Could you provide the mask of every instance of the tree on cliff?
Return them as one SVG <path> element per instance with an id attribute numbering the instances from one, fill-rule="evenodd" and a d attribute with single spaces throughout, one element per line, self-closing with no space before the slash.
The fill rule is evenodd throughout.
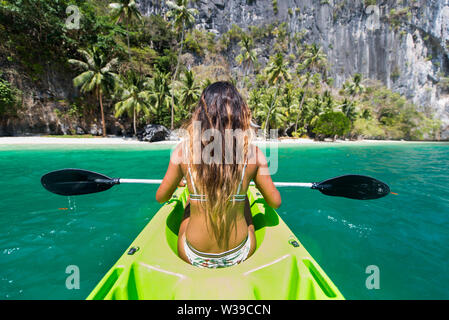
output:
<path id="1" fill-rule="evenodd" d="M 302 63 L 302 69 L 309 70 L 313 73 L 319 72 L 321 71 L 326 72 L 327 60 L 327 55 L 323 52 L 322 48 L 317 45 L 318 44 L 313 43 L 313 44 L 307 46 L 304 55 L 304 59 Z"/>
<path id="2" fill-rule="evenodd" d="M 112 10 L 112 16 L 115 23 L 125 23 L 126 27 L 127 42 L 129 59 L 131 59 L 130 48 L 129 31 L 129 27 L 130 23 L 134 20 L 139 20 L 139 22 L 142 18 L 135 0 L 119 0 L 119 2 L 109 4 L 109 6 Z"/>
<path id="3" fill-rule="evenodd" d="M 94 91 L 100 105 L 102 124 L 102 132 L 103 136 L 106 136 L 106 127 L 102 97 L 104 92 L 111 91 L 114 89 L 118 80 L 118 75 L 113 72 L 114 69 L 118 63 L 117 57 L 109 61 L 108 61 L 105 55 L 95 46 L 90 49 L 77 51 L 81 54 L 85 61 L 70 59 L 67 61 L 82 71 L 83 72 L 73 79 L 74 87 L 80 87 L 82 93 Z"/>
<path id="4" fill-rule="evenodd" d="M 189 0 L 176 0 L 176 2 L 171 1 L 167 1 L 167 5 L 170 9 L 167 14 L 168 18 L 173 18 L 173 23 L 175 27 L 181 35 L 180 45 L 176 67 L 175 72 L 173 76 L 172 83 L 174 83 L 177 79 L 179 68 L 180 61 L 183 48 L 186 28 L 190 27 L 195 21 L 195 16 L 199 11 L 193 8 L 188 8 Z M 171 97 L 172 98 L 171 105 L 171 129 L 174 130 L 174 107 L 175 103 L 174 94 L 175 87 L 172 84 L 172 88 Z"/>
<path id="5" fill-rule="evenodd" d="M 238 64 L 243 66 L 244 77 L 247 77 L 251 69 L 257 64 L 258 60 L 257 56 L 259 49 L 254 49 L 254 45 L 253 41 L 251 37 L 243 33 L 242 39 L 239 43 L 240 48 L 240 53 L 235 59 Z"/>

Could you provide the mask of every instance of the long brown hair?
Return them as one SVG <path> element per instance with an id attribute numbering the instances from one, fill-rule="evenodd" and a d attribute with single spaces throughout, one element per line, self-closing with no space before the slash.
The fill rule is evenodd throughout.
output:
<path id="1" fill-rule="evenodd" d="M 189 138 L 187 160 L 190 165 L 192 177 L 198 193 L 205 195 L 206 201 L 199 202 L 204 207 L 207 218 L 208 226 L 210 226 L 218 244 L 222 248 L 228 248 L 231 231 L 235 226 L 237 210 L 230 210 L 233 205 L 232 195 L 236 194 L 242 176 L 244 164 L 247 163 L 249 146 L 252 135 L 251 125 L 251 113 L 246 102 L 235 87 L 230 82 L 217 82 L 210 85 L 203 91 L 198 104 L 187 127 Z M 221 156 L 212 150 L 210 156 L 215 159 L 207 164 L 202 157 L 203 152 L 211 140 L 204 134 L 208 129 L 216 130 L 222 139 L 221 144 Z M 244 132 L 229 139 L 225 139 L 228 133 Z M 198 130 L 200 124 L 202 130 Z M 197 161 L 199 155 L 201 161 Z M 201 143 L 197 142 L 199 137 Z"/>

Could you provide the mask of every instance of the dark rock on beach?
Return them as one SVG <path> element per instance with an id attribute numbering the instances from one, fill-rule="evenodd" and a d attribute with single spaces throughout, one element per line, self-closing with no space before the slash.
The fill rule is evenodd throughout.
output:
<path id="1" fill-rule="evenodd" d="M 171 132 L 163 125 L 147 124 L 144 129 L 137 134 L 137 137 L 139 141 L 144 141 L 153 142 L 164 141 L 169 137 Z"/>

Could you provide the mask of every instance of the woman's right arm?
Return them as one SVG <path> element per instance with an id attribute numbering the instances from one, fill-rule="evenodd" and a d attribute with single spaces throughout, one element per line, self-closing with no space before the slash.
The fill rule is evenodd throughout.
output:
<path id="1" fill-rule="evenodd" d="M 268 164 L 265 156 L 261 150 L 256 146 L 257 171 L 254 180 L 257 188 L 259 189 L 268 205 L 275 209 L 279 208 L 281 204 L 281 197 L 279 192 L 275 186 L 269 173 Z"/>

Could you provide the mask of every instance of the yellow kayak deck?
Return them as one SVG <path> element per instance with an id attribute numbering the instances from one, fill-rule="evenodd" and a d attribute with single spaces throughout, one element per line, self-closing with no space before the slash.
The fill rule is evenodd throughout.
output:
<path id="1" fill-rule="evenodd" d="M 184 188 L 178 188 L 171 200 L 166 203 L 162 207 L 111 269 L 107 273 L 87 298 L 88 300 L 109 299 L 149 299 L 168 300 L 172 299 L 187 300 L 222 300 L 235 299 L 250 300 L 325 299 L 340 300 L 344 298 L 337 288 L 275 211 L 267 205 L 259 191 L 254 187 L 250 187 L 248 193 L 256 233 L 257 249 L 250 258 L 238 265 L 217 269 L 206 269 L 195 267 L 183 261 L 177 254 L 177 236 L 189 192 Z"/>

